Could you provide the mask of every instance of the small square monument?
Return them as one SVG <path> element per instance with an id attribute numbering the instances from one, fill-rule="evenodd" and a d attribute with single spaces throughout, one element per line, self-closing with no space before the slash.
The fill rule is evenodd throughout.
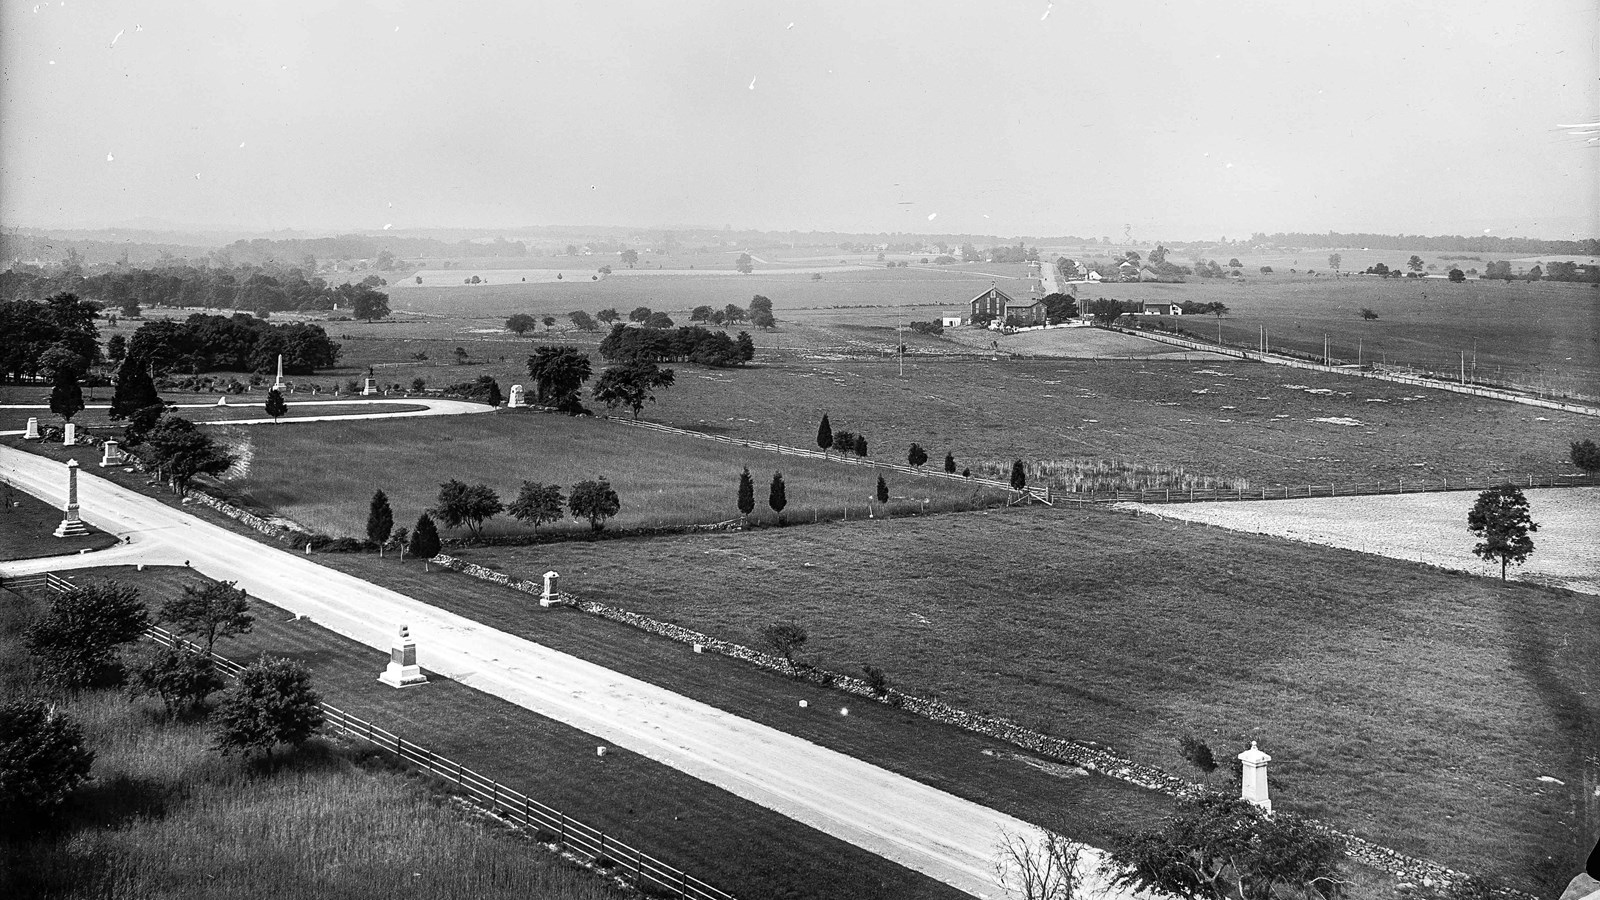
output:
<path id="1" fill-rule="evenodd" d="M 39 429 L 39 421 L 37 417 L 29 417 L 27 421 L 26 431 L 23 437 L 26 440 L 41 440 L 41 435 Z"/>
<path id="2" fill-rule="evenodd" d="M 525 404 L 525 394 L 524 387 L 520 384 L 511 385 L 508 408 L 522 408 Z"/>
<path id="3" fill-rule="evenodd" d="M 396 688 L 425 684 L 428 679 L 421 672 L 416 660 L 416 643 L 410 635 L 408 626 L 402 625 L 392 645 L 391 658 L 385 671 L 378 676 L 379 681 Z"/>
<path id="4" fill-rule="evenodd" d="M 76 424 L 69 422 L 64 425 L 64 431 L 63 446 L 77 446 Z"/>
<path id="5" fill-rule="evenodd" d="M 102 446 L 103 456 L 99 464 L 102 467 L 120 466 L 126 462 L 126 454 L 121 450 L 117 441 L 113 439 L 107 439 Z"/>

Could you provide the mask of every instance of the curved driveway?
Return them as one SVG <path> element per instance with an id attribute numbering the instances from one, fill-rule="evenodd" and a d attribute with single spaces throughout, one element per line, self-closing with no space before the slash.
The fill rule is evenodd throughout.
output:
<path id="1" fill-rule="evenodd" d="M 408 624 L 418 641 L 420 662 L 428 669 L 673 767 L 844 840 L 983 898 L 1001 896 L 992 867 L 1002 832 L 1025 834 L 1034 830 L 1027 823 L 854 758 L 429 605 L 216 526 L 85 471 L 79 473 L 82 518 L 133 543 L 93 554 L 0 564 L 1 576 L 115 563 L 191 564 L 212 578 L 233 580 L 268 603 L 307 617 L 340 634 L 386 652 L 399 625 Z M 65 503 L 65 466 L 10 447 L 0 447 L 0 473 L 28 492 L 57 505 Z M 529 597 L 531 617 L 541 613 Z M 1084 856 L 1098 861 L 1099 853 L 1091 849 Z"/>

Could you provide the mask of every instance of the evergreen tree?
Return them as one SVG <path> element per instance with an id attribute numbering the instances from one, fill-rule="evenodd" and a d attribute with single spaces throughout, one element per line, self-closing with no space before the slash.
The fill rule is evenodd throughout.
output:
<path id="1" fill-rule="evenodd" d="M 746 466 L 740 476 L 737 499 L 737 504 L 742 517 L 748 518 L 754 507 L 753 481 Z"/>
<path id="2" fill-rule="evenodd" d="M 123 363 L 119 370 L 111 404 L 110 417 L 114 419 L 127 419 L 140 410 L 162 403 L 148 369 L 142 361 L 130 355 Z"/>
<path id="3" fill-rule="evenodd" d="M 928 458 L 926 451 L 918 443 L 912 443 L 908 451 L 908 463 L 914 467 L 919 467 L 925 464 Z"/>
<path id="4" fill-rule="evenodd" d="M 877 499 L 880 504 L 887 504 L 889 497 L 889 491 L 886 482 L 881 474 L 877 477 L 876 494 Z"/>
<path id="5" fill-rule="evenodd" d="M 73 416 L 84 408 L 84 401 L 77 373 L 64 368 L 57 370 L 54 376 L 50 402 L 51 411 L 61 416 L 63 420 L 69 422 Z"/>
<path id="6" fill-rule="evenodd" d="M 859 457 L 866 457 L 868 454 L 868 446 L 866 438 L 861 434 L 855 434 L 853 447 L 855 454 Z"/>
<path id="7" fill-rule="evenodd" d="M 1023 461 L 1019 459 L 1014 461 L 1011 471 L 1010 482 L 1012 489 L 1019 491 L 1025 490 L 1026 484 L 1026 473 Z"/>
<path id="8" fill-rule="evenodd" d="M 833 433 L 827 413 L 824 413 L 819 426 L 816 439 L 817 445 L 826 453 L 833 445 Z"/>
<path id="9" fill-rule="evenodd" d="M 944 471 L 948 474 L 954 474 L 956 471 L 956 463 L 952 453 L 947 452 L 944 462 Z"/>
<path id="10" fill-rule="evenodd" d="M 406 552 L 413 557 L 423 559 L 425 563 L 439 553 L 442 547 L 435 524 L 429 514 L 424 512 L 419 517 L 412 531 L 409 544 Z"/>
<path id="11" fill-rule="evenodd" d="M 287 405 L 279 390 L 273 389 L 268 392 L 265 404 L 265 411 L 267 415 L 273 418 L 275 425 L 279 417 L 287 413 Z"/>
<path id="12" fill-rule="evenodd" d="M 748 362 L 754 359 L 755 353 L 755 348 L 752 337 L 746 332 L 742 331 L 737 335 L 736 342 L 739 353 L 740 360 L 743 362 Z"/>
<path id="13" fill-rule="evenodd" d="M 781 473 L 774 473 L 769 492 L 769 505 L 778 516 L 778 522 L 780 526 L 784 524 L 783 512 L 787 505 L 786 486 Z"/>
<path id="14" fill-rule="evenodd" d="M 376 491 L 370 502 L 366 531 L 369 540 L 378 545 L 382 557 L 383 549 L 393 530 L 394 519 L 391 507 L 385 493 L 381 489 Z"/>

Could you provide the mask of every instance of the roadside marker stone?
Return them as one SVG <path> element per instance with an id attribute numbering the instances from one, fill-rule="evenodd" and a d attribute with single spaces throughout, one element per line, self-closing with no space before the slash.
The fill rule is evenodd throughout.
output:
<path id="1" fill-rule="evenodd" d="M 26 431 L 24 435 L 24 440 L 40 440 L 41 436 L 37 417 L 29 417 L 27 421 Z"/>
<path id="2" fill-rule="evenodd" d="M 1243 763 L 1241 786 L 1241 797 L 1270 815 L 1272 806 L 1269 796 L 1267 776 L 1267 764 L 1272 760 L 1269 755 L 1259 750 L 1257 742 L 1252 741 L 1250 749 L 1238 755 L 1238 759 Z"/>
<path id="3" fill-rule="evenodd" d="M 392 646 L 391 659 L 385 671 L 378 676 L 379 681 L 396 688 L 412 686 L 426 683 L 428 679 L 420 670 L 417 664 L 416 644 L 409 632 L 408 626 L 402 624 Z"/>
<path id="4" fill-rule="evenodd" d="M 64 433 L 63 446 L 74 446 L 77 444 L 76 435 L 76 424 L 69 422 L 65 424 Z"/>
<path id="5" fill-rule="evenodd" d="M 558 589 L 559 573 L 552 570 L 543 574 L 543 592 L 540 598 L 540 606 L 548 607 L 558 602 L 559 593 Z"/>

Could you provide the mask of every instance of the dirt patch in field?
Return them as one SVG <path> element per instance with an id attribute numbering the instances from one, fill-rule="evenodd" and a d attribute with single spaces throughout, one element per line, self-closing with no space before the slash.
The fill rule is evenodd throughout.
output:
<path id="1" fill-rule="evenodd" d="M 1278 501 L 1215 503 L 1163 506 L 1122 504 L 1141 513 L 1375 554 L 1492 577 L 1498 575 L 1498 565 L 1485 562 L 1471 553 L 1476 540 L 1466 529 L 1466 516 L 1476 497 L 1473 492 L 1442 492 L 1393 496 L 1365 496 Z M 1532 515 L 1540 529 L 1534 534 L 1535 551 L 1524 566 L 1511 568 L 1507 575 L 1513 579 L 1600 595 L 1600 533 L 1593 524 L 1600 519 L 1600 489 L 1595 488 L 1527 489 Z"/>

